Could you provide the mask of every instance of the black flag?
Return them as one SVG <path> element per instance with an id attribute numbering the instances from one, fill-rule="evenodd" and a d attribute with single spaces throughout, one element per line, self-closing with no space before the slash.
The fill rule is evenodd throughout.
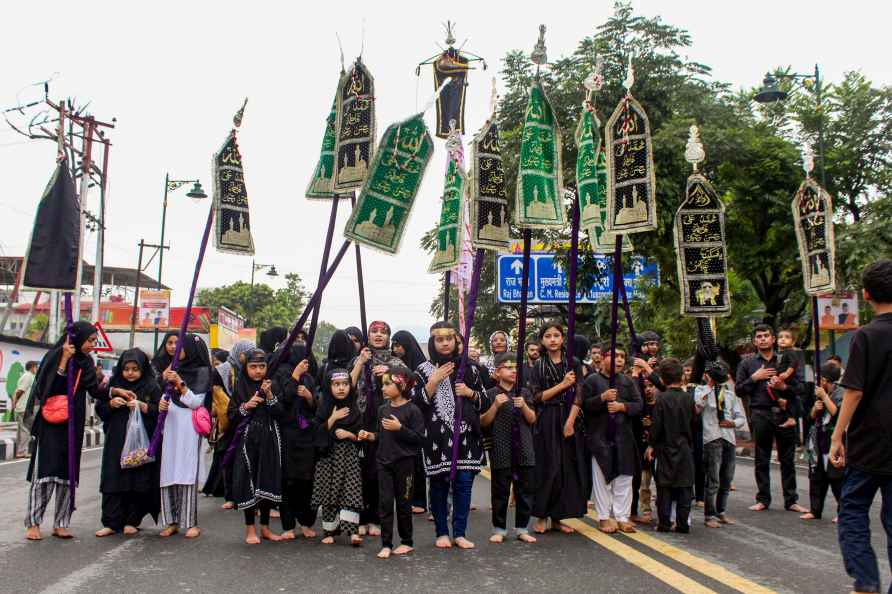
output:
<path id="1" fill-rule="evenodd" d="M 22 285 L 27 288 L 46 290 L 54 289 L 69 291 L 77 290 L 77 268 L 80 264 L 80 205 L 73 181 L 65 161 L 59 163 L 39 203 L 26 257 Z"/>

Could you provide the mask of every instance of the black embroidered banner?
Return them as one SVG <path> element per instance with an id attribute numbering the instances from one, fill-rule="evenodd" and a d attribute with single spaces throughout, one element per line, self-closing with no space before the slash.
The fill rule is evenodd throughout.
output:
<path id="1" fill-rule="evenodd" d="M 471 242 L 475 247 L 505 251 L 510 247 L 507 207 L 508 203 L 505 182 L 505 176 L 500 149 L 498 124 L 494 121 L 488 120 L 480 131 L 473 139 L 471 147 L 470 198 L 470 214 Z"/>
<path id="2" fill-rule="evenodd" d="M 675 241 L 679 282 L 681 289 L 681 314 L 691 316 L 727 316 L 730 312 L 730 296 L 728 284 L 727 259 L 724 232 L 724 207 L 710 183 L 703 175 L 696 173 L 688 178 L 685 198 L 675 215 Z"/>
<path id="3" fill-rule="evenodd" d="M 332 188 L 335 192 L 361 188 L 368 174 L 369 166 L 373 159 L 376 120 L 375 113 L 374 81 L 370 73 L 359 57 L 340 81 L 337 96 L 336 142 L 334 152 L 334 176 Z"/>
<path id="4" fill-rule="evenodd" d="M 77 268 L 80 262 L 80 206 L 78 196 L 66 162 L 59 163 L 45 189 L 38 206 L 24 264 L 22 284 L 26 288 L 46 290 L 51 289 L 72 291 L 77 289 Z"/>
<path id="5" fill-rule="evenodd" d="M 807 295 L 814 296 L 834 291 L 836 287 L 835 282 L 835 249 L 832 198 L 827 191 L 811 178 L 807 177 L 797 191 L 791 205 L 803 272 L 804 288 Z"/>
<path id="6" fill-rule="evenodd" d="M 608 180 L 607 193 L 607 230 L 611 232 L 632 233 L 652 230 L 657 228 L 655 190 L 655 180 L 651 133 L 648 119 L 643 107 L 628 93 L 621 101 L 607 123 L 605 135 Z"/>
<path id="7" fill-rule="evenodd" d="M 464 114 L 467 73 L 469 69 L 469 60 L 454 48 L 450 47 L 439 56 L 433 64 L 434 76 L 434 89 L 437 90 L 447 79 L 452 78 L 451 82 L 441 91 L 436 100 L 437 123 L 436 136 L 444 139 L 448 137 L 451 129 L 450 122 L 454 120 L 457 131 L 463 135 L 465 131 Z"/>
<path id="8" fill-rule="evenodd" d="M 214 204 L 216 223 L 214 238 L 214 245 L 220 251 L 253 256 L 254 251 L 248 202 L 248 197 L 244 179 L 243 165 L 237 142 L 236 132 L 233 128 L 221 148 L 213 157 Z"/>

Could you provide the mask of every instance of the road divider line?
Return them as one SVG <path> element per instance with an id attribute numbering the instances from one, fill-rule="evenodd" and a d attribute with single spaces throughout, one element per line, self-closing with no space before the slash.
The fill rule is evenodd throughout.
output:
<path id="1" fill-rule="evenodd" d="M 605 549 L 677 590 L 681 592 L 693 594 L 716 594 L 715 591 L 701 584 L 689 577 L 645 554 L 604 533 L 580 519 L 566 519 L 561 522 L 572 528 L 582 535 L 600 545 Z"/>
<path id="2" fill-rule="evenodd" d="M 760 585 L 730 571 L 719 565 L 678 548 L 655 537 L 639 531 L 635 533 L 622 533 L 622 535 L 654 550 L 659 553 L 732 589 L 749 594 L 776 594 L 775 591 Z M 595 521 L 599 520 L 594 513 L 588 512 L 588 517 Z"/>

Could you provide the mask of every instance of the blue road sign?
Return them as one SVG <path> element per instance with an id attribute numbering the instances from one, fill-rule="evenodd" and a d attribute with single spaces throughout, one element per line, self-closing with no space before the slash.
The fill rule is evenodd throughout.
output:
<path id="1" fill-rule="evenodd" d="M 569 291 L 567 285 L 567 271 L 563 270 L 564 258 L 558 258 L 552 253 L 531 254 L 529 276 L 528 302 L 541 304 L 556 303 L 567 303 L 569 299 Z M 522 265 L 522 256 L 517 254 L 497 255 L 497 275 L 496 284 L 498 301 L 505 303 L 519 303 L 521 295 Z M 654 262 L 649 262 L 639 256 L 633 256 L 631 268 L 624 271 L 624 282 L 629 299 L 640 299 L 643 295 L 645 287 L 651 285 L 659 286 L 659 266 Z M 594 254 L 597 266 L 601 274 L 592 287 L 578 287 L 577 303 L 594 303 L 611 300 L 613 290 L 612 255 Z"/>

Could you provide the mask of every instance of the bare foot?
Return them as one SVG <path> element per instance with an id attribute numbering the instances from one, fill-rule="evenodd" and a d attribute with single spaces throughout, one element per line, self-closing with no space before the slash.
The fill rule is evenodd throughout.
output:
<path id="1" fill-rule="evenodd" d="M 308 527 L 303 527 L 302 525 L 301 529 L 303 536 L 308 539 L 314 538 L 318 535 L 317 534 L 312 528 Z"/>
<path id="2" fill-rule="evenodd" d="M 108 536 L 116 534 L 114 533 L 116 532 L 112 529 L 107 527 L 103 527 L 102 529 L 98 530 L 95 534 L 95 536 L 100 538 Z"/>
<path id="3" fill-rule="evenodd" d="M 73 535 L 66 530 L 68 529 L 60 528 L 56 528 L 52 533 L 54 537 L 65 540 L 73 538 Z"/>
<path id="4" fill-rule="evenodd" d="M 129 525 L 125 525 L 123 532 L 126 535 L 134 535 L 140 532 L 139 528 Z"/>
<path id="5" fill-rule="evenodd" d="M 422 507 L 414 506 L 412 506 L 412 513 L 415 514 L 421 514 L 425 513 L 426 509 Z"/>
<path id="6" fill-rule="evenodd" d="M 294 531 L 292 530 L 291 530 L 283 532 L 280 536 L 280 540 L 284 541 L 296 539 L 296 535 Z"/>
<path id="7" fill-rule="evenodd" d="M 809 512 L 800 516 L 801 521 L 802 520 L 813 520 L 817 519 L 813 513 Z"/>
<path id="8" fill-rule="evenodd" d="M 564 525 L 563 523 L 559 522 L 558 523 L 558 528 L 562 533 L 567 534 L 571 534 L 575 532 L 575 531 L 572 527 Z"/>
<path id="9" fill-rule="evenodd" d="M 38 525 L 29 527 L 26 531 L 26 539 L 34 541 L 42 540 L 42 536 Z"/>
<path id="10" fill-rule="evenodd" d="M 434 518 L 432 513 L 427 515 L 427 521 L 432 522 L 434 521 Z"/>
<path id="11" fill-rule="evenodd" d="M 273 518 L 280 518 L 280 513 L 277 509 L 273 509 L 271 510 L 270 511 L 270 517 Z"/>
<path id="12" fill-rule="evenodd" d="M 625 533 L 636 533 L 637 531 L 633 522 L 618 522 L 618 531 Z"/>
<path id="13" fill-rule="evenodd" d="M 260 532 L 263 539 L 268 540 L 274 542 L 278 542 L 282 540 L 281 536 L 272 532 L 268 526 L 261 526 Z"/>
<path id="14" fill-rule="evenodd" d="M 362 545 L 363 541 L 362 537 L 357 534 L 358 535 L 352 535 L 350 540 L 350 544 L 355 547 Z"/>
<path id="15" fill-rule="evenodd" d="M 377 558 L 382 559 L 388 559 L 391 555 L 392 552 L 390 548 L 386 547 L 385 547 L 381 549 L 377 555 Z"/>
<path id="16" fill-rule="evenodd" d="M 503 543 L 504 539 L 504 535 L 496 533 L 498 534 L 493 534 L 489 539 L 490 544 L 491 543 L 498 544 Z"/>
<path id="17" fill-rule="evenodd" d="M 435 546 L 442 549 L 451 548 L 452 544 L 448 536 L 444 535 L 437 538 L 435 542 Z"/>
<path id="18" fill-rule="evenodd" d="M 367 532 L 367 526 L 365 525 L 360 525 L 358 529 L 358 535 L 361 536 L 365 536 Z"/>
<path id="19" fill-rule="evenodd" d="M 221 509 L 226 510 L 230 510 L 235 508 L 235 506 L 234 502 L 228 501 L 221 506 Z"/>
<path id="20" fill-rule="evenodd" d="M 797 503 L 794 503 L 794 504 L 786 508 L 786 511 L 800 513 L 805 513 L 809 511 L 805 508 Z"/>
<path id="21" fill-rule="evenodd" d="M 832 519 L 832 523 L 837 524 L 838 524 L 838 516 Z"/>
<path id="22" fill-rule="evenodd" d="M 630 518 L 631 522 L 642 524 L 650 524 L 652 521 L 652 514 L 646 513 L 641 515 Z"/>
<path id="23" fill-rule="evenodd" d="M 546 520 L 542 519 L 537 519 L 534 525 L 534 532 L 538 534 L 545 534 L 547 526 Z"/>
<path id="24" fill-rule="evenodd" d="M 462 549 L 473 549 L 475 546 L 475 544 L 464 537 L 458 537 L 453 540 L 455 545 Z"/>
<path id="25" fill-rule="evenodd" d="M 394 555 L 404 555 L 411 552 L 415 549 L 407 545 L 401 545 L 392 551 Z"/>
<path id="26" fill-rule="evenodd" d="M 616 528 L 613 525 L 609 520 L 600 520 L 599 523 L 598 528 L 602 533 L 610 534 L 616 532 Z"/>
<path id="27" fill-rule="evenodd" d="M 527 533 L 522 533 L 518 534 L 517 539 L 523 542 L 528 543 L 533 543 L 537 542 L 537 539 L 531 535 Z"/>
<path id="28" fill-rule="evenodd" d="M 759 512 L 767 510 L 768 508 L 766 505 L 760 502 L 755 503 L 757 504 L 751 505 L 748 509 L 751 511 Z"/>
<path id="29" fill-rule="evenodd" d="M 251 545 L 259 545 L 261 542 L 260 538 L 257 535 L 255 526 L 247 526 L 245 530 L 245 543 Z"/>
<path id="30" fill-rule="evenodd" d="M 178 525 L 172 524 L 160 531 L 159 536 L 163 538 L 165 537 L 169 537 L 179 532 Z"/>
<path id="31" fill-rule="evenodd" d="M 201 534 L 201 529 L 196 526 L 188 529 L 185 534 L 184 537 L 188 539 L 193 539 L 199 537 Z"/>
<path id="32" fill-rule="evenodd" d="M 710 518 L 705 521 L 704 525 L 708 528 L 713 528 L 713 529 L 721 527 L 721 523 L 716 519 L 714 518 Z"/>
<path id="33" fill-rule="evenodd" d="M 327 536 L 321 540 L 321 543 L 325 545 L 330 545 L 335 543 L 334 538 L 331 536 Z"/>
<path id="34" fill-rule="evenodd" d="M 728 525 L 732 525 L 736 524 L 736 521 L 725 514 L 719 514 L 718 519 L 720 523 Z"/>
<path id="35" fill-rule="evenodd" d="M 369 524 L 367 532 L 369 536 L 380 536 L 381 534 L 381 530 L 379 526 L 373 524 Z"/>

